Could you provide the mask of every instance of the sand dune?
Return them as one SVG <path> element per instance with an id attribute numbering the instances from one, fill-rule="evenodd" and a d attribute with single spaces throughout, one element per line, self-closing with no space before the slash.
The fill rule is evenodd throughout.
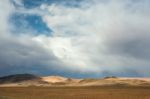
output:
<path id="1" fill-rule="evenodd" d="M 150 78 L 142 77 L 144 78 L 140 77 L 131 77 L 133 78 L 129 77 L 124 77 L 121 79 L 130 79 L 141 80 L 150 82 Z"/>
<path id="2" fill-rule="evenodd" d="M 46 77 L 42 77 L 42 81 L 43 80 L 50 83 L 62 82 L 66 82 L 67 79 L 69 79 L 64 77 L 58 76 L 48 76 Z"/>
<path id="3" fill-rule="evenodd" d="M 136 78 L 120 77 L 107 77 L 99 79 L 92 79 L 94 78 L 88 79 L 80 79 L 68 78 L 60 76 L 51 76 L 41 77 L 30 74 L 16 74 L 18 75 L 13 75 L 2 77 L 0 77 L 0 86 L 29 86 L 33 85 L 36 86 L 150 86 L 150 78 Z"/>

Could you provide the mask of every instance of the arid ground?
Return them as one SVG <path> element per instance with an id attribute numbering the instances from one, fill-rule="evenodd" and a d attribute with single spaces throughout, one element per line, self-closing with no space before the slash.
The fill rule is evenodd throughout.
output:
<path id="1" fill-rule="evenodd" d="M 0 90 L 0 99 L 150 99 L 150 87 L 126 87 L 106 86 L 108 87 L 103 86 L 99 87 L 95 86 L 91 87 L 37 87 L 32 86 L 28 87 L 1 87 Z"/>
<path id="2" fill-rule="evenodd" d="M 96 79 L 90 78 L 79 79 L 69 78 L 58 76 L 52 76 L 42 77 L 31 74 L 15 74 L 17 75 L 13 75 L 2 77 L 0 79 L 0 99 L 150 99 L 150 79 L 148 78 L 130 78 L 114 77 L 114 76 Z"/>

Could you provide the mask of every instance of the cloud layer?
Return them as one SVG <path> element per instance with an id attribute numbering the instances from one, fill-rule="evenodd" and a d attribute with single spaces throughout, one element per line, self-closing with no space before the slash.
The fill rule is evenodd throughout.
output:
<path id="1" fill-rule="evenodd" d="M 43 71 L 47 71 L 44 74 L 60 73 L 65 74 L 62 72 L 73 74 L 77 73 L 89 76 L 89 74 L 95 76 L 115 75 L 124 76 L 150 76 L 150 62 L 149 64 L 150 56 L 150 48 L 149 44 L 150 30 L 149 31 L 150 23 L 150 19 L 149 21 L 150 13 L 150 0 L 136 0 L 138 1 L 130 0 L 125 1 L 121 0 L 110 0 L 106 1 L 100 0 L 93 0 L 92 2 L 87 0 L 79 2 L 77 1 L 73 2 L 74 5 L 78 4 L 78 6 L 69 6 L 68 5 L 66 0 L 62 3 L 42 3 L 36 7 L 28 9 L 23 6 L 22 1 L 15 3 L 19 5 L 17 7 L 10 2 L 6 0 L 4 1 L 6 2 L 0 3 L 5 10 L 0 10 L 0 27 L 1 25 L 0 34 L 0 68 L 1 74 L 15 73 L 20 72 L 24 72 L 43 73 Z M 26 15 L 36 15 L 40 16 L 43 21 L 52 32 L 50 32 L 51 36 L 48 36 L 43 33 L 39 33 L 38 35 L 34 35 L 34 30 L 23 27 L 27 30 L 22 33 L 12 33 L 13 24 L 9 24 L 9 19 L 13 13 L 20 13 Z M 10 67 L 13 71 L 7 71 Z"/>

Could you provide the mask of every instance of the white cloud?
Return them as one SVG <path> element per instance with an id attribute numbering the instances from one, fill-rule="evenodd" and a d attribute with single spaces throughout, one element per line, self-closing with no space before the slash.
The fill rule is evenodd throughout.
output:
<path id="1" fill-rule="evenodd" d="M 8 74 L 12 73 L 31 72 L 39 72 L 39 74 L 42 70 L 49 68 L 51 72 L 52 71 L 57 67 L 60 67 L 61 62 L 55 57 L 51 51 L 48 51 L 43 45 L 33 39 L 35 38 L 32 34 L 32 30 L 28 29 L 28 32 L 31 32 L 31 33 L 24 34 L 14 33 L 11 32 L 11 28 L 13 28 L 12 24 L 10 22 L 10 18 L 12 14 L 16 12 L 16 10 L 12 3 L 11 4 L 10 0 L 3 0 L 3 2 L 0 2 L 0 8 L 1 6 L 0 13 L 0 36 L 0 75 Z M 47 67 L 48 66 L 50 67 Z M 51 69 L 52 68 L 54 69 Z"/>
<path id="2" fill-rule="evenodd" d="M 146 4 L 146 1 L 140 2 L 134 2 L 126 1 L 128 2 L 120 1 L 122 2 L 115 1 L 111 1 L 103 3 L 98 1 L 94 1 L 97 3 L 89 3 L 88 1 L 85 7 L 84 4 L 77 8 L 75 7 L 69 7 L 62 5 L 56 5 L 48 6 L 48 10 L 50 14 L 43 15 L 43 19 L 54 32 L 54 38 L 59 37 L 59 40 L 53 42 L 54 45 L 61 46 L 54 50 L 57 57 L 58 54 L 63 55 L 67 52 L 69 59 L 72 64 L 79 63 L 78 67 L 86 66 L 85 70 L 90 67 L 90 70 L 94 70 L 96 66 L 96 71 L 116 71 L 121 70 L 125 68 L 131 68 L 137 70 L 135 67 L 138 66 L 146 66 L 150 65 L 148 62 L 150 58 L 146 60 L 139 54 L 140 51 L 144 53 L 144 55 L 149 56 L 149 51 L 144 49 L 150 49 L 147 45 L 150 39 L 146 38 L 150 36 L 148 28 L 150 26 L 150 22 L 149 18 L 150 16 L 149 9 L 150 11 L 150 6 Z M 63 58 L 61 57 L 60 59 L 65 62 L 69 63 L 68 59 Z M 62 50 L 65 48 L 64 53 Z M 75 58 L 74 55 L 78 55 Z M 69 42 L 69 47 L 67 46 Z M 67 41 L 64 43 L 63 41 Z"/>
<path id="3" fill-rule="evenodd" d="M 0 32 L 1 36 L 4 32 L 5 34 L 5 31 L 9 32 L 7 30 L 9 29 L 8 25 L 9 23 L 8 22 L 10 14 L 12 13 L 14 9 L 13 6 L 9 1 L 10 0 L 2 0 L 4 1 L 0 3 L 0 8 L 1 6 L 0 13 Z M 5 11 L 4 12 L 4 10 L 5 10 Z"/>
<path id="4" fill-rule="evenodd" d="M 117 0 L 104 2 L 97 0 L 92 2 L 88 1 L 82 2 L 80 7 L 71 7 L 61 4 L 51 4 L 53 5 L 44 4 L 38 7 L 32 9 L 28 9 L 23 8 L 19 9 L 15 9 L 15 11 L 19 13 L 30 14 L 36 14 L 40 15 L 49 28 L 52 29 L 53 33 L 51 37 L 42 35 L 42 34 L 37 36 L 31 35 L 32 31 L 27 29 L 29 33 L 20 35 L 15 35 L 10 33 L 9 29 L 11 25 L 7 23 L 9 16 L 14 10 L 14 9 L 9 1 L 3 0 L 6 2 L 0 3 L 0 6 L 6 9 L 5 11 L 1 9 L 0 12 L 0 25 L 2 28 L 0 29 L 5 37 L 0 36 L 0 46 L 2 49 L 0 52 L 0 64 L 7 66 L 19 66 L 22 64 L 27 67 L 31 68 L 39 64 L 41 68 L 46 68 L 51 71 L 54 70 L 58 70 L 85 73 L 90 73 L 101 74 L 105 72 L 116 73 L 114 74 L 120 73 L 123 71 L 134 71 L 142 75 L 149 75 L 149 69 L 146 69 L 146 66 L 149 66 L 150 54 L 149 38 L 150 34 L 150 21 L 149 19 L 150 15 L 149 11 L 150 9 L 150 5 L 146 4 L 150 1 L 145 0 L 136 2 Z M 140 67 L 144 65 L 144 68 Z"/>

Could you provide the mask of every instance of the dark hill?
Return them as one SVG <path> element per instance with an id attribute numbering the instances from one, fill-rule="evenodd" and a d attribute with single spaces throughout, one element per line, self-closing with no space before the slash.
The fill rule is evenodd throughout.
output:
<path id="1" fill-rule="evenodd" d="M 1 85 L 3 83 L 16 83 L 25 81 L 36 80 L 40 81 L 41 78 L 38 76 L 31 74 L 14 74 L 16 75 L 12 75 L 1 77 L 0 76 L 0 81 Z"/>

